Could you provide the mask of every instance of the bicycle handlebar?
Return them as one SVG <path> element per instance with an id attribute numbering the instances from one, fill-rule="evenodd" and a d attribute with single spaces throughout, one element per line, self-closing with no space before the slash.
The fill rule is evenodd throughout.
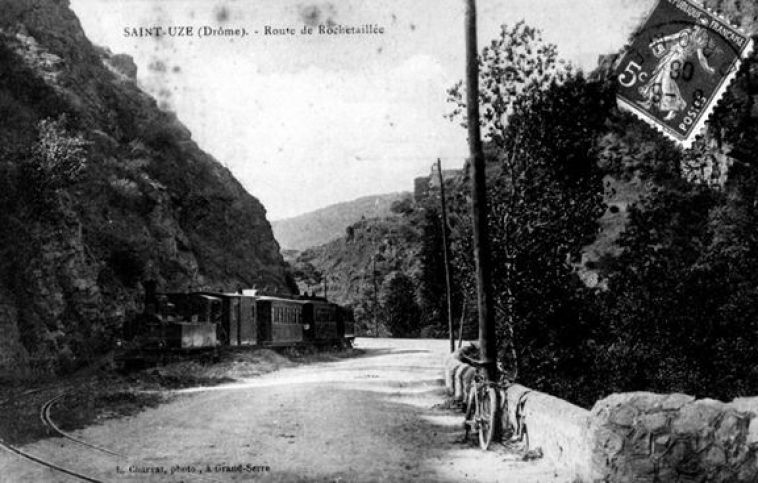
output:
<path id="1" fill-rule="evenodd" d="M 462 354 L 459 354 L 459 359 L 463 362 L 468 364 L 478 369 L 482 369 L 486 368 L 489 364 L 496 364 L 498 374 L 498 378 L 499 382 L 496 383 L 497 385 L 507 387 L 513 384 L 515 382 L 513 380 L 509 379 L 496 362 L 492 362 L 488 364 L 487 362 L 474 359 Z"/>
<path id="2" fill-rule="evenodd" d="M 488 362 L 476 360 L 462 354 L 460 354 L 459 359 L 463 362 L 477 368 L 484 368 L 490 365 L 494 364 L 494 362 Z"/>

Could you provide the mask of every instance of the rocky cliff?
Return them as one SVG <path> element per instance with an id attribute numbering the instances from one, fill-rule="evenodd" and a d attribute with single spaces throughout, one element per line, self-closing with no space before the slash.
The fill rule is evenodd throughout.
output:
<path id="1" fill-rule="evenodd" d="M 136 67 L 128 56 L 114 54 L 89 42 L 66 0 L 0 0 L 0 149 L 0 373 L 0 378 L 54 373 L 73 369 L 107 350 L 123 321 L 141 309 L 141 281 L 153 278 L 163 290 L 206 289 L 233 289 L 243 285 L 289 292 L 288 275 L 262 205 L 241 186 L 228 170 L 196 145 L 187 129 L 170 113 L 159 110 L 155 100 L 140 90 L 135 81 Z"/>

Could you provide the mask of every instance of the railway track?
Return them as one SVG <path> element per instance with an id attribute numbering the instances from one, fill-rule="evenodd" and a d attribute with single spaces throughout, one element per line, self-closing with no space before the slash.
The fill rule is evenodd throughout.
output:
<path id="1" fill-rule="evenodd" d="M 102 480 L 74 471 L 33 455 L 8 444 L 2 439 L 0 437 L 0 448 L 21 457 L 48 468 L 76 478 L 80 480 L 95 483 L 104 483 Z"/>
<path id="2" fill-rule="evenodd" d="M 94 483 L 103 483 L 103 480 L 91 476 L 62 466 L 38 456 L 32 454 L 8 443 L 0 436 L 0 448 L 10 453 L 40 465 L 83 481 Z M 50 414 L 53 406 L 66 395 L 64 393 L 56 396 L 48 400 L 40 407 L 39 416 L 41 421 L 45 426 L 62 437 L 84 446 L 116 456 L 122 456 L 105 448 L 99 447 L 73 437 L 60 429 L 53 421 Z"/>
<path id="3" fill-rule="evenodd" d="M 124 458 L 125 456 L 121 454 L 100 446 L 95 445 L 74 437 L 63 431 L 55 424 L 50 415 L 53 406 L 61 399 L 65 396 L 65 394 L 61 394 L 50 399 L 41 406 L 40 411 L 40 419 L 44 425 L 60 436 L 77 444 L 108 454 L 119 457 Z"/>
<path id="4" fill-rule="evenodd" d="M 54 407 L 60 400 L 66 396 L 66 391 L 47 400 L 40 406 L 39 413 L 39 419 L 44 426 L 61 437 L 73 443 L 83 447 L 121 459 L 128 458 L 122 454 L 101 446 L 96 445 L 75 437 L 61 429 L 51 417 L 51 413 Z M 63 466 L 39 456 L 30 453 L 6 442 L 0 434 L 0 449 L 47 468 L 80 480 L 92 483 L 104 483 L 108 480 L 102 480 L 84 473 Z M 205 481 L 218 482 L 219 480 L 209 477 L 201 475 L 186 475 L 188 478 Z"/>

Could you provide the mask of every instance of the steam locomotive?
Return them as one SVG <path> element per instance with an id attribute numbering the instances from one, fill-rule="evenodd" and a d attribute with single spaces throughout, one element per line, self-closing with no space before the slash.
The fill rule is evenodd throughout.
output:
<path id="1" fill-rule="evenodd" d="M 350 347 L 354 339 L 354 322 L 352 310 L 330 302 L 321 297 L 263 295 L 250 290 L 237 293 L 208 292 L 168 293 L 156 293 L 154 284 L 149 281 L 146 285 L 145 308 L 143 313 L 125 325 L 121 339 L 117 343 L 116 362 L 121 367 L 148 364 L 177 354 L 217 358 L 219 347 L 285 347 L 309 345 Z"/>

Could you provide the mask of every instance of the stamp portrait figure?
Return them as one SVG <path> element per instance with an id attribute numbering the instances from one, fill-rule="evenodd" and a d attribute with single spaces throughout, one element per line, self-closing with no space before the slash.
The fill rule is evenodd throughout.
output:
<path id="1" fill-rule="evenodd" d="M 646 110 L 654 106 L 662 112 L 668 112 L 664 120 L 672 120 L 679 111 L 683 111 L 687 106 L 687 102 L 682 95 L 678 83 L 678 79 L 689 80 L 692 76 L 693 66 L 689 59 L 696 57 L 701 67 L 712 76 L 716 70 L 709 65 L 705 52 L 711 42 L 707 31 L 698 25 L 683 29 L 674 34 L 662 37 L 651 42 L 649 46 L 658 61 L 648 80 L 638 89 L 644 100 L 639 102 Z"/>

